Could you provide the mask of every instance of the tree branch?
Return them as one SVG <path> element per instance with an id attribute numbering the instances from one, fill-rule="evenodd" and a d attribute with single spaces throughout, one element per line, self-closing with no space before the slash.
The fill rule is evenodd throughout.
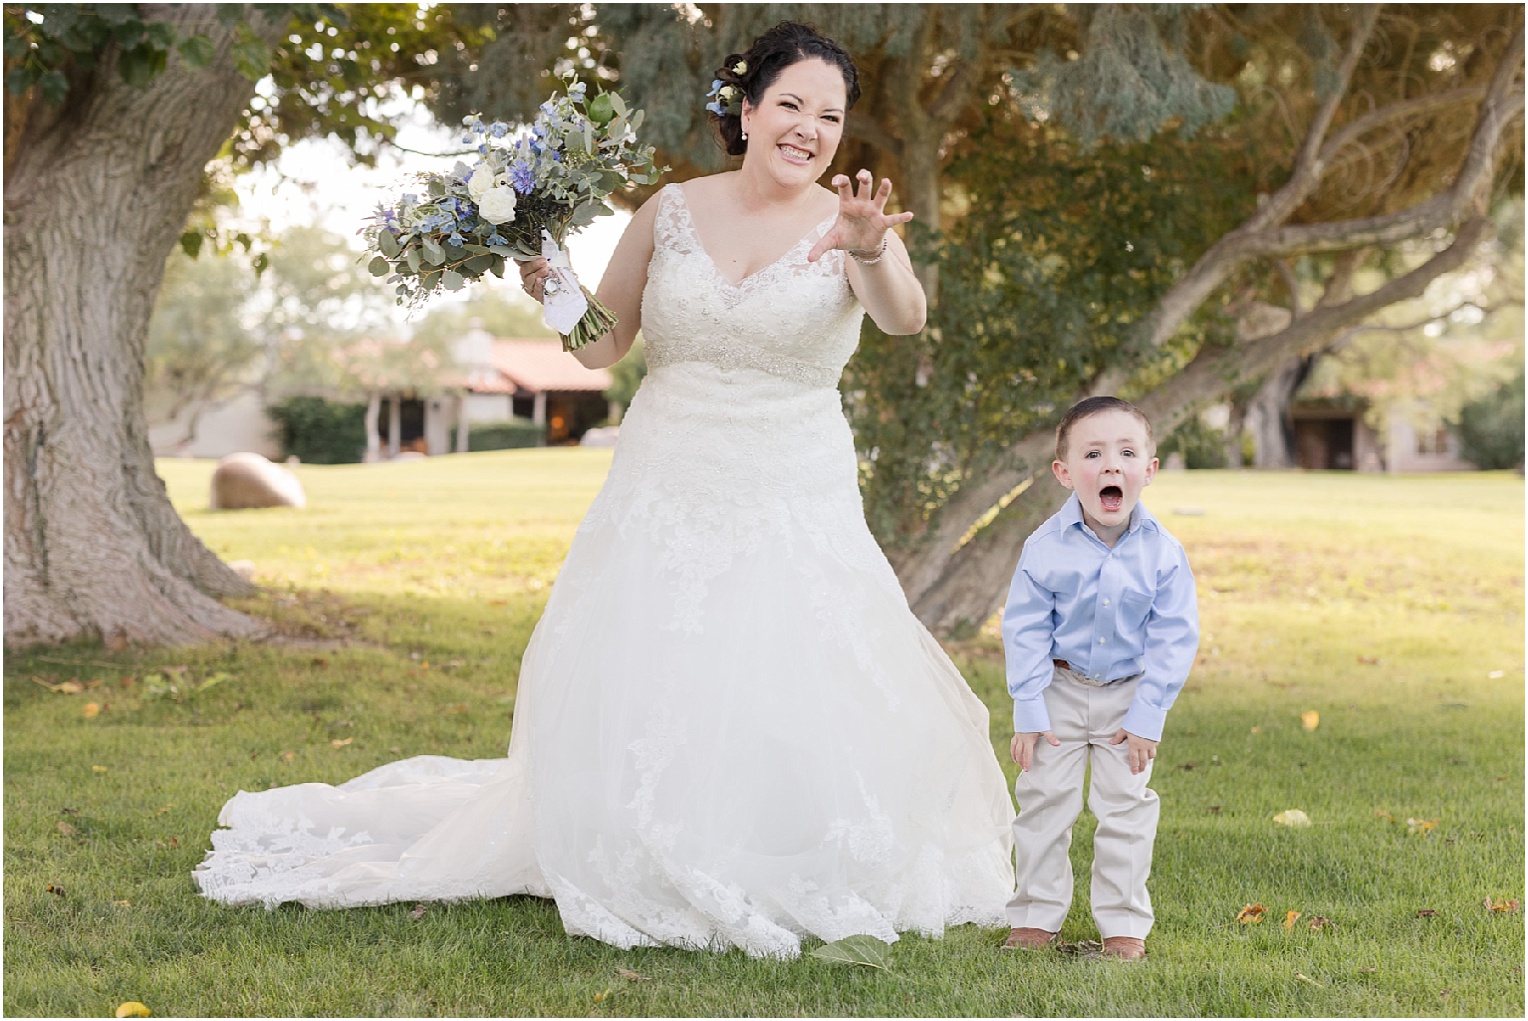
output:
<path id="1" fill-rule="evenodd" d="M 1451 245 L 1413 270 L 1368 293 L 1335 304 L 1318 307 L 1284 329 L 1246 344 L 1202 349 L 1183 371 L 1135 402 L 1162 434 L 1172 430 L 1193 407 L 1227 393 L 1234 378 L 1255 378 L 1272 371 L 1287 358 L 1394 303 L 1420 296 L 1436 278 L 1459 268 L 1471 258 L 1490 227 L 1488 219 L 1477 217 L 1465 222 Z"/>
<path id="2" fill-rule="evenodd" d="M 1324 165 L 1330 165 L 1341 151 L 1369 132 L 1397 121 L 1445 110 L 1460 104 L 1478 101 L 1486 95 L 1486 89 L 1480 85 L 1453 89 L 1391 104 L 1356 119 L 1343 127 L 1322 147 L 1318 162 Z"/>
<path id="3" fill-rule="evenodd" d="M 1379 5 L 1371 4 L 1357 8 L 1353 34 L 1338 70 L 1338 85 L 1317 110 L 1311 121 L 1300 149 L 1296 156 L 1291 176 L 1247 222 L 1246 230 L 1255 232 L 1284 221 L 1304 200 L 1322 180 L 1324 165 L 1322 143 L 1340 105 L 1347 92 L 1353 73 L 1371 34 L 1379 11 Z"/>

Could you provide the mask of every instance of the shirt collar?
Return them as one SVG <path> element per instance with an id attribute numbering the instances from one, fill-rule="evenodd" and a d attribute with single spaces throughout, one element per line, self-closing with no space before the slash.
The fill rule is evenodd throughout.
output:
<path id="1" fill-rule="evenodd" d="M 1065 527 L 1076 525 L 1092 533 L 1085 524 L 1079 498 L 1074 490 L 1059 512 L 1060 523 Z M 1144 525 L 1150 525 L 1155 528 L 1160 527 L 1157 521 L 1142 502 L 1138 501 L 1131 514 L 1130 522 L 1124 534 L 1128 535 L 1134 533 Z"/>

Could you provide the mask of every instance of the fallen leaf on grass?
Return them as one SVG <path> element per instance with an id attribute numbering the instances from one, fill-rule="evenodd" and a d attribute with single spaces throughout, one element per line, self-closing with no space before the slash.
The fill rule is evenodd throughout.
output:
<path id="1" fill-rule="evenodd" d="M 1259 734 L 1262 732 L 1262 728 L 1259 726 L 1252 727 L 1250 732 L 1253 734 Z"/>
<path id="2" fill-rule="evenodd" d="M 428 911 L 427 904 L 419 903 L 410 911 L 409 916 L 412 920 L 418 920 L 424 916 Z"/>
<path id="3" fill-rule="evenodd" d="M 1488 679 L 1500 679 L 1505 676 L 1505 672 L 1501 670 L 1493 670 L 1488 673 Z"/>
<path id="4" fill-rule="evenodd" d="M 1281 924 L 1286 931 L 1291 929 L 1296 921 L 1301 917 L 1302 913 L 1295 910 L 1289 910 L 1286 914 L 1285 918 Z"/>
<path id="5" fill-rule="evenodd" d="M 1430 820 L 1415 818 L 1407 818 L 1408 834 L 1425 836 L 1438 826 L 1439 820 L 1435 819 Z"/>
<path id="6" fill-rule="evenodd" d="M 1388 822 L 1394 823 L 1396 820 L 1392 813 L 1384 809 L 1376 809 L 1374 812 L 1375 817 L 1379 818 Z"/>
<path id="7" fill-rule="evenodd" d="M 1437 917 L 1438 913 L 1435 909 L 1418 909 L 1415 913 L 1415 917 L 1420 918 L 1428 918 Z"/>
<path id="8" fill-rule="evenodd" d="M 1377 966 L 1360 966 L 1358 970 L 1365 973 L 1372 973 L 1377 972 Z"/>
<path id="9" fill-rule="evenodd" d="M 75 678 L 56 684 L 52 684 L 40 677 L 32 675 L 31 680 L 55 693 L 68 694 L 77 694 L 85 691 L 85 686 Z"/>
<path id="10" fill-rule="evenodd" d="M 889 970 L 889 944 L 866 934 L 854 934 L 811 951 L 810 956 L 834 963 Z"/>
<path id="11" fill-rule="evenodd" d="M 1313 916 L 1310 920 L 1309 925 L 1310 931 L 1321 931 L 1326 929 L 1335 927 L 1335 923 L 1323 916 Z"/>
<path id="12" fill-rule="evenodd" d="M 1516 899 L 1494 899 L 1487 897 L 1484 902 L 1484 906 L 1489 912 L 1504 913 L 1515 913 L 1520 909 L 1520 902 Z"/>
<path id="13" fill-rule="evenodd" d="M 101 705 L 94 702 L 84 704 L 83 711 L 85 717 L 90 718 L 98 716 L 101 711 Z"/>
<path id="14" fill-rule="evenodd" d="M 1211 805 L 1206 808 L 1207 813 L 1212 814 L 1220 814 L 1222 810 L 1222 805 Z"/>
<path id="15" fill-rule="evenodd" d="M 150 1009 L 143 1003 L 136 1001 L 127 1001 L 116 1007 L 115 1018 L 142 1017 L 148 1017 L 152 1016 Z"/>
<path id="16" fill-rule="evenodd" d="M 97 765 L 92 765 L 91 769 L 94 774 L 105 774 L 109 772 L 108 767 Z"/>
<path id="17" fill-rule="evenodd" d="M 603 1002 L 613 997 L 614 994 L 612 990 L 607 989 L 594 995 L 594 1002 L 599 1003 Z"/>
<path id="18" fill-rule="evenodd" d="M 279 758 L 289 762 L 296 758 L 296 752 L 292 750 L 284 750 L 279 754 Z"/>
<path id="19" fill-rule="evenodd" d="M 1261 903 L 1245 905 L 1236 916 L 1236 921 L 1244 925 L 1253 924 L 1259 924 L 1263 921 L 1266 914 L 1266 909 Z"/>
<path id="20" fill-rule="evenodd" d="M 75 836 L 76 832 L 76 828 L 67 822 L 61 820 L 56 823 L 56 827 L 61 834 L 67 837 Z"/>
<path id="21" fill-rule="evenodd" d="M 1311 819 L 1300 809 L 1289 809 L 1274 816 L 1273 821 L 1278 824 L 1298 828 L 1311 826 Z"/>
<path id="22" fill-rule="evenodd" d="M 1377 656 L 1359 655 L 1356 660 L 1361 664 L 1370 665 L 1378 665 L 1381 663 L 1381 659 Z"/>
<path id="23" fill-rule="evenodd" d="M 618 975 L 630 981 L 641 982 L 651 981 L 651 979 L 636 972 L 625 968 L 616 968 Z"/>
<path id="24" fill-rule="evenodd" d="M 332 739 L 330 742 L 331 746 L 337 749 L 350 745 L 354 739 L 352 738 L 346 738 L 342 739 Z"/>
<path id="25" fill-rule="evenodd" d="M 1310 978 L 1302 973 L 1295 973 L 1295 978 L 1300 981 L 1320 987 L 1323 987 L 1322 983 Z"/>
<path id="26" fill-rule="evenodd" d="M 131 907 L 131 901 L 123 899 L 125 900 L 117 900 L 111 901 L 114 907 L 126 908 Z"/>
<path id="27" fill-rule="evenodd" d="M 1074 943 L 1063 942 L 1054 944 L 1055 950 L 1060 953 L 1083 957 L 1102 957 L 1102 943 L 1098 941 L 1081 940 Z"/>
<path id="28" fill-rule="evenodd" d="M 65 896 L 65 891 L 63 887 L 55 884 L 48 884 L 45 889 L 45 892 L 61 897 Z"/>
<path id="29" fill-rule="evenodd" d="M 1313 710 L 1309 710 L 1301 713 L 1302 726 L 1308 731 L 1314 731 L 1319 726 L 1320 718 L 1319 712 Z"/>

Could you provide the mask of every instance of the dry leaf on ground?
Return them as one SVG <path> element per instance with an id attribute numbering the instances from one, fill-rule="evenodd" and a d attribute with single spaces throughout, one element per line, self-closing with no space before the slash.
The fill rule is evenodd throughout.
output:
<path id="1" fill-rule="evenodd" d="M 1296 921 L 1301 917 L 1302 913 L 1295 910 L 1289 910 L 1286 914 L 1285 918 L 1281 924 L 1285 930 L 1290 930 Z"/>
<path id="2" fill-rule="evenodd" d="M 1309 922 L 1309 928 L 1313 931 L 1320 931 L 1326 929 L 1335 927 L 1335 923 L 1323 916 L 1313 916 Z"/>
<path id="3" fill-rule="evenodd" d="M 1433 909 L 1418 909 L 1415 914 L 1415 917 L 1422 918 L 1429 918 L 1436 917 L 1439 913 Z"/>
<path id="4" fill-rule="evenodd" d="M 419 903 L 410 911 L 409 916 L 412 920 L 417 920 L 423 917 L 428 911 L 427 904 Z"/>
<path id="5" fill-rule="evenodd" d="M 1302 726 L 1308 731 L 1314 731 L 1319 726 L 1320 720 L 1319 712 L 1313 710 L 1309 710 L 1301 713 Z"/>
<path id="6" fill-rule="evenodd" d="M 1520 907 L 1520 902 L 1516 899 L 1494 899 L 1487 897 L 1484 902 L 1485 908 L 1489 911 L 1499 913 L 1516 913 Z"/>
<path id="7" fill-rule="evenodd" d="M 629 981 L 644 982 L 651 981 L 651 979 L 636 972 L 625 968 L 617 968 L 617 974 Z"/>
<path id="8" fill-rule="evenodd" d="M 85 703 L 83 710 L 84 715 L 88 718 L 94 717 L 99 715 L 101 711 L 101 705 L 95 702 Z"/>
<path id="9" fill-rule="evenodd" d="M 1259 924 L 1263 921 L 1266 914 L 1266 909 L 1261 903 L 1245 905 L 1236 916 L 1236 921 L 1242 924 Z"/>
<path id="10" fill-rule="evenodd" d="M 146 1005 L 138 1001 L 127 1001 L 119 1005 L 115 1011 L 115 1018 L 144 1017 L 149 1017 L 153 1014 Z"/>
<path id="11" fill-rule="evenodd" d="M 1425 836 L 1438 826 L 1439 820 L 1435 819 L 1430 820 L 1415 818 L 1409 818 L 1406 820 L 1409 834 Z"/>
<path id="12" fill-rule="evenodd" d="M 1278 824 L 1293 827 L 1307 827 L 1311 826 L 1311 819 L 1300 809 L 1289 809 L 1274 816 L 1273 821 Z"/>
<path id="13" fill-rule="evenodd" d="M 345 738 L 343 739 L 332 739 L 330 743 L 336 749 L 350 745 L 354 738 Z"/>

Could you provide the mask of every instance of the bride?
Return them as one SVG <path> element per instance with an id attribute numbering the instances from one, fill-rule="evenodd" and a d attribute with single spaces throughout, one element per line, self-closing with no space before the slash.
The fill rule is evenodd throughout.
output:
<path id="1" fill-rule="evenodd" d="M 1002 927 L 1013 880 L 1010 798 L 990 742 L 986 710 L 914 615 L 864 521 L 853 441 L 835 388 L 866 313 L 890 334 L 921 330 L 926 302 L 893 226 L 913 215 L 884 213 L 891 182 L 835 177 L 836 194 L 815 183 L 831 162 L 859 89 L 855 66 L 840 47 L 803 26 L 783 23 L 725 62 L 713 111 L 738 170 L 663 188 L 634 215 L 598 290 L 620 325 L 577 355 L 590 366 L 617 362 L 642 328 L 650 370 L 625 419 L 608 479 L 579 528 L 523 660 L 508 758 L 473 762 L 426 755 L 387 765 L 342 785 L 304 784 L 232 797 L 195 877 L 205 897 L 231 904 L 298 902 L 321 908 L 527 894 L 554 898 L 566 930 L 624 947 L 740 948 L 754 956 L 795 957 L 803 937 L 933 935 L 964 921 Z M 523 268 L 525 288 L 540 298 L 548 270 L 539 260 Z"/>

